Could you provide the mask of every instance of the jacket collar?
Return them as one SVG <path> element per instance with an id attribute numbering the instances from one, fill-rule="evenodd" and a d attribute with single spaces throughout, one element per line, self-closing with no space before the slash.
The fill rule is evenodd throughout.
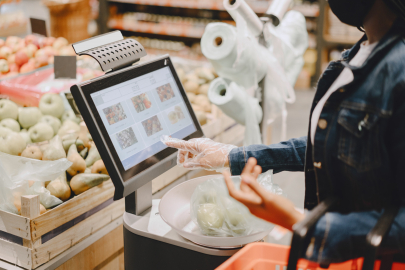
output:
<path id="1" fill-rule="evenodd" d="M 390 48 L 400 39 L 404 37 L 403 30 L 404 32 L 403 23 L 399 24 L 393 24 L 397 26 L 391 28 L 388 32 L 379 42 L 365 62 L 359 67 L 350 66 L 349 63 L 358 52 L 362 43 L 367 40 L 367 36 L 365 35 L 350 49 L 343 55 L 345 61 L 342 62 L 344 66 L 350 68 L 354 72 L 359 72 L 363 71 L 367 67 L 373 66 L 374 63 L 379 62 Z"/>

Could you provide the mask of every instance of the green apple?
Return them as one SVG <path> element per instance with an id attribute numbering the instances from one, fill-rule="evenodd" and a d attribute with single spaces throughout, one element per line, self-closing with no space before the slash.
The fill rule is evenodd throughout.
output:
<path id="1" fill-rule="evenodd" d="M 0 126 L 0 137 L 4 137 L 3 138 L 5 137 L 12 132 L 12 130 L 8 128 Z"/>
<path id="2" fill-rule="evenodd" d="M 57 118 L 61 118 L 65 110 L 63 100 L 61 96 L 57 94 L 51 93 L 47 93 L 41 97 L 39 104 L 39 108 L 41 112 L 45 115 L 49 115 L 53 116 Z"/>
<path id="3" fill-rule="evenodd" d="M 0 100 L 0 120 L 7 119 L 5 118 L 10 118 L 16 120 L 18 116 L 18 106 L 13 102 L 9 100 Z"/>
<path id="4" fill-rule="evenodd" d="M 22 108 L 19 110 L 18 119 L 19 122 L 22 127 L 22 128 L 26 129 L 31 127 L 38 123 L 39 120 L 42 116 L 42 114 L 40 110 L 36 107 L 25 107 L 27 108 Z"/>
<path id="5" fill-rule="evenodd" d="M 30 128 L 28 132 L 32 142 L 40 142 L 49 140 L 53 138 L 54 134 L 53 128 L 48 124 L 44 123 L 38 123 L 36 124 Z"/>
<path id="6" fill-rule="evenodd" d="M 66 110 L 63 114 L 61 118 L 62 122 L 65 122 L 67 120 L 71 120 L 77 123 L 78 125 L 81 121 L 82 120 L 78 117 L 76 115 L 73 110 Z"/>
<path id="7" fill-rule="evenodd" d="M 22 136 L 21 137 L 19 133 L 13 131 L 4 137 L 0 137 L 0 152 L 2 152 L 13 155 L 20 155 L 26 147 L 26 142 Z"/>
<path id="8" fill-rule="evenodd" d="M 54 130 L 54 134 L 58 134 L 57 133 L 61 126 L 61 121 L 57 118 L 53 116 L 49 115 L 43 115 L 39 121 L 40 122 L 46 123 L 50 125 L 53 129 Z"/>
<path id="9" fill-rule="evenodd" d="M 8 128 L 15 132 L 19 132 L 20 130 L 20 124 L 15 120 L 11 118 L 7 118 L 0 121 L 0 126 Z"/>
<path id="10" fill-rule="evenodd" d="M 21 130 L 19 134 L 23 137 L 27 144 L 27 145 L 32 143 L 30 136 L 27 130 L 23 129 L 24 130 Z"/>

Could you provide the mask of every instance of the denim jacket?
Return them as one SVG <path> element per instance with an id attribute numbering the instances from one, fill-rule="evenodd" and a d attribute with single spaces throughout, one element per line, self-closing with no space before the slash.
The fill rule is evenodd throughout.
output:
<path id="1" fill-rule="evenodd" d="M 255 157 L 264 171 L 271 169 L 276 173 L 283 171 L 305 171 L 305 208 L 311 210 L 321 201 L 330 196 L 340 197 L 339 212 L 327 214 L 318 223 L 313 244 L 316 248 L 306 256 L 313 260 L 326 263 L 354 258 L 357 254 L 349 248 L 342 250 L 343 254 L 333 252 L 332 246 L 325 250 L 328 242 L 324 238 L 328 235 L 334 235 L 336 246 L 339 241 L 348 247 L 354 245 L 352 232 L 356 234 L 360 230 L 365 242 L 365 236 L 374 224 L 370 221 L 366 227 L 363 220 L 376 220 L 385 206 L 393 204 L 404 206 L 397 217 L 403 221 L 396 223 L 401 241 L 391 241 L 397 244 L 392 247 L 405 253 L 405 46 L 404 29 L 393 28 L 382 39 L 362 66 L 354 67 L 348 64 L 358 51 L 362 42 L 367 39 L 366 35 L 352 48 L 342 53 L 342 59 L 330 63 L 319 80 L 311 111 L 310 120 L 315 106 L 324 95 L 346 66 L 353 71 L 354 80 L 333 93 L 327 101 L 320 115 L 321 125 L 317 126 L 313 146 L 307 136 L 268 146 L 262 145 L 253 145 L 232 150 L 229 156 L 231 172 L 235 175 L 240 174 L 248 158 Z M 319 255 L 319 251 L 323 249 L 324 257 Z M 346 220 L 344 224 L 338 220 Z M 358 230 L 350 229 L 358 226 Z M 344 227 L 339 228 L 338 223 Z"/>

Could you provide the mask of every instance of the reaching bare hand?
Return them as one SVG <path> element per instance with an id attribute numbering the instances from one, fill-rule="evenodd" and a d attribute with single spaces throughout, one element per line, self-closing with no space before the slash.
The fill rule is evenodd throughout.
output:
<path id="1" fill-rule="evenodd" d="M 230 173 L 226 171 L 223 172 L 224 178 L 229 191 L 230 196 L 247 206 L 252 214 L 265 220 L 291 230 L 293 225 L 303 219 L 304 215 L 297 211 L 294 207 L 293 203 L 284 197 L 268 192 L 257 182 L 257 178 L 260 174 L 262 170 L 260 166 L 257 165 L 257 160 L 253 158 L 250 158 L 247 163 L 241 175 L 241 185 L 240 190 L 236 189 L 231 179 Z"/>

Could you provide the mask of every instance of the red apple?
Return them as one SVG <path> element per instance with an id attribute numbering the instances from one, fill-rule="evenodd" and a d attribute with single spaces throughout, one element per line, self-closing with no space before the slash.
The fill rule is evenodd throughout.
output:
<path id="1" fill-rule="evenodd" d="M 4 74 L 9 72 L 10 71 L 9 66 L 7 60 L 3 59 L 1 59 L 0 62 L 0 73 L 3 73 Z"/>
<path id="2" fill-rule="evenodd" d="M 7 59 L 9 65 L 16 63 L 15 62 L 15 54 L 11 54 Z"/>
<path id="3" fill-rule="evenodd" d="M 39 43 L 39 38 L 37 36 L 33 35 L 27 35 L 25 38 L 25 45 L 27 46 L 31 44 L 35 45 L 38 50 L 40 46 Z"/>
<path id="4" fill-rule="evenodd" d="M 0 47 L 4 46 L 5 45 L 5 41 L 2 39 L 0 39 Z"/>
<path id="5" fill-rule="evenodd" d="M 21 67 L 22 66 L 28 62 L 30 58 L 28 56 L 26 51 L 25 50 L 21 50 L 17 52 L 15 58 L 15 63 L 19 66 Z"/>
<path id="6" fill-rule="evenodd" d="M 74 51 L 72 46 L 68 45 L 63 47 L 59 50 L 59 54 L 57 55 L 67 56 L 71 56 L 76 55 L 75 51 Z"/>
<path id="7" fill-rule="evenodd" d="M 57 38 L 53 44 L 53 48 L 57 50 L 59 50 L 63 47 L 69 44 L 68 40 L 62 37 L 58 37 L 60 38 Z"/>
<path id="8" fill-rule="evenodd" d="M 36 45 L 32 44 L 29 44 L 28 46 L 27 44 L 26 51 L 29 58 L 33 58 L 35 54 L 38 49 Z"/>
<path id="9" fill-rule="evenodd" d="M 54 43 L 56 39 L 53 37 L 46 37 L 48 38 L 44 38 L 43 43 L 43 45 L 44 47 L 49 46 L 53 46 Z"/>
<path id="10" fill-rule="evenodd" d="M 21 38 L 14 36 L 8 36 L 6 40 L 5 45 L 12 49 L 16 46 L 17 46 L 21 39 Z"/>
<path id="11" fill-rule="evenodd" d="M 46 55 L 37 55 L 35 58 L 35 64 L 36 68 L 42 67 L 48 65 L 48 56 Z"/>
<path id="12" fill-rule="evenodd" d="M 43 55 L 48 56 L 46 50 L 44 49 L 39 49 L 37 52 L 36 50 L 35 57 L 41 56 L 39 55 Z"/>
<path id="13" fill-rule="evenodd" d="M 50 56 L 48 59 L 48 63 L 50 64 L 54 64 L 54 56 Z"/>
<path id="14" fill-rule="evenodd" d="M 57 55 L 57 53 L 52 47 L 48 46 L 46 47 L 44 47 L 43 50 L 45 50 L 45 51 L 48 56 L 52 56 Z"/>
<path id="15" fill-rule="evenodd" d="M 4 46 L 0 48 L 0 59 L 8 59 L 8 57 L 12 54 L 12 50 L 7 46 Z"/>
<path id="16" fill-rule="evenodd" d="M 24 73 L 29 72 L 35 70 L 35 62 L 30 61 L 26 63 L 20 68 L 20 73 Z"/>
<path id="17" fill-rule="evenodd" d="M 11 72 L 17 72 L 18 74 L 19 70 L 19 66 L 17 64 L 13 63 L 11 64 L 9 64 L 10 73 Z"/>

